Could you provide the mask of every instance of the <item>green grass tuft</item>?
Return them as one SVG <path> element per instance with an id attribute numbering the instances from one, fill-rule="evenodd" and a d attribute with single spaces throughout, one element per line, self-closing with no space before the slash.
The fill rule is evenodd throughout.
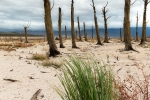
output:
<path id="1" fill-rule="evenodd" d="M 63 100 L 118 100 L 118 89 L 112 71 L 108 65 L 107 66 L 103 66 L 104 64 L 99 63 L 99 65 L 96 61 L 96 60 L 91 59 L 87 61 L 83 60 L 80 58 L 76 56 L 69 56 L 69 60 L 71 61 L 66 61 L 65 68 L 65 69 L 62 76 L 59 76 L 59 79 L 63 87 L 63 88 L 61 91 L 60 88 L 56 88 L 57 93 L 60 95 Z"/>

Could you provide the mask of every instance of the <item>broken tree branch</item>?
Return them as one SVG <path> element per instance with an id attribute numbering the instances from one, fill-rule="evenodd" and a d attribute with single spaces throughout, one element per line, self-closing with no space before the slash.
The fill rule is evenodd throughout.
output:
<path id="1" fill-rule="evenodd" d="M 32 97 L 31 100 L 38 100 L 37 97 L 42 90 L 43 89 L 39 89 L 39 91 L 38 89 Z"/>

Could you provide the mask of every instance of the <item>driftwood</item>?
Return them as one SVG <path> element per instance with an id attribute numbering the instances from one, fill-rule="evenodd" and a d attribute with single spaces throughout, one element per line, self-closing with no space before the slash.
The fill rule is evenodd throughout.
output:
<path id="1" fill-rule="evenodd" d="M 42 73 L 49 73 L 51 72 L 40 71 Z"/>
<path id="2" fill-rule="evenodd" d="M 7 79 L 3 78 L 3 80 L 13 82 L 17 82 L 18 80 L 11 79 Z"/>
<path id="3" fill-rule="evenodd" d="M 37 97 L 41 91 L 43 89 L 39 89 L 39 91 L 38 89 L 32 97 L 31 100 L 38 100 Z"/>

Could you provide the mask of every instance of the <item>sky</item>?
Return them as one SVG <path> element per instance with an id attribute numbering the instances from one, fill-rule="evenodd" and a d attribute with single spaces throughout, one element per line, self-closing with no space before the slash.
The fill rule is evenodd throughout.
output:
<path id="1" fill-rule="evenodd" d="M 32 31 L 37 30 L 45 30 L 44 21 L 44 9 L 43 0 L 1 0 L 0 7 L 0 29 L 23 30 L 23 27 L 28 25 L 29 22 L 31 22 L 30 28 Z M 104 28 L 104 21 L 102 13 L 102 8 L 106 5 L 107 1 L 108 1 L 108 3 L 107 7 L 108 11 L 106 15 L 107 17 L 111 16 L 108 20 L 108 28 L 121 28 L 123 27 L 124 7 L 124 0 L 98 0 L 94 0 L 95 3 L 97 16 L 99 28 Z M 75 28 L 77 28 L 77 16 L 81 17 L 80 18 L 80 25 L 82 30 L 83 28 L 83 22 L 87 23 L 86 24 L 86 28 L 91 28 L 92 25 L 94 25 L 93 12 L 93 10 L 90 4 L 92 4 L 92 0 L 74 0 L 74 14 Z M 62 16 L 62 31 L 66 25 L 68 30 L 69 30 L 71 26 L 71 20 L 70 22 L 71 16 L 71 0 L 54 0 L 54 8 L 53 6 L 52 13 L 53 30 L 58 30 L 58 8 L 61 7 L 63 15 Z M 141 27 L 142 23 L 144 4 L 143 0 L 137 0 L 134 5 L 131 6 L 130 18 L 131 22 L 131 27 L 135 27 L 136 23 L 136 19 L 137 11 L 138 11 L 140 19 L 139 20 L 139 27 Z M 150 13 L 148 13 L 150 10 L 150 3 L 148 6 L 147 18 L 147 22 L 149 19 Z M 148 28 L 150 26 L 150 22 L 148 22 L 147 24 Z M 52 6 L 53 2 L 52 0 L 51 0 L 50 1 Z M 135 0 L 131 0 L 132 3 Z"/>

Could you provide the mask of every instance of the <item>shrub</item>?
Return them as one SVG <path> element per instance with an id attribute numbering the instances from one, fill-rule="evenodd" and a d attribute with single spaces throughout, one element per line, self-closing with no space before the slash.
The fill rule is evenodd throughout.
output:
<path id="1" fill-rule="evenodd" d="M 76 56 L 69 56 L 69 60 L 71 61 L 66 61 L 65 68 L 65 69 L 62 76 L 59 75 L 59 79 L 63 87 L 63 88 L 61 91 L 59 88 L 55 88 L 57 92 L 61 97 L 64 100 L 118 100 L 118 89 L 112 71 L 108 65 L 106 66 L 101 63 L 97 63 L 96 60 L 90 59 L 87 61 L 83 60 L 80 58 Z"/>

